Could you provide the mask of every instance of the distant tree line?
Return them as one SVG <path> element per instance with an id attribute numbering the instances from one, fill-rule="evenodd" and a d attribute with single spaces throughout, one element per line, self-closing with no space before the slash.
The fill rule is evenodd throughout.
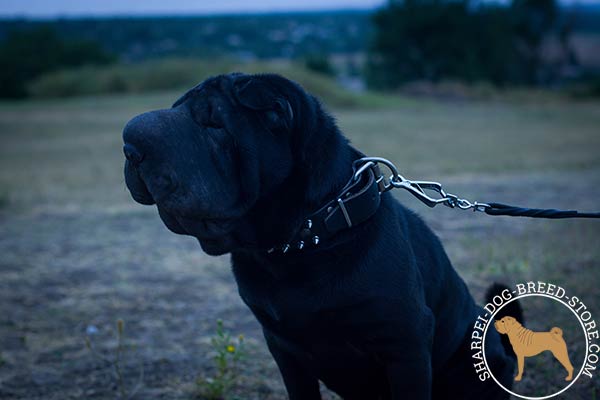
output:
<path id="1" fill-rule="evenodd" d="M 393 89 L 408 81 L 418 80 L 437 81 L 448 79 L 471 82 L 484 81 L 502 85 L 526 84 L 531 85 L 547 84 L 554 79 L 556 66 L 549 64 L 543 53 L 544 40 L 552 34 L 563 47 L 566 61 L 577 63 L 575 53 L 569 50 L 571 31 L 600 33 L 600 8 L 558 8 L 555 0 L 512 0 L 509 4 L 474 0 L 389 0 L 386 5 L 374 13 L 370 11 L 345 11 L 252 15 L 226 15 L 212 16 L 33 20 L 17 19 L 0 20 L 0 97 L 23 97 L 31 93 L 32 82 L 59 70 L 88 65 L 101 65 L 113 62 L 132 63 L 160 58 L 218 60 L 247 62 L 265 59 L 292 59 L 309 70 L 331 77 L 342 75 L 355 77 L 364 76 L 369 86 L 376 89 Z M 114 89 L 127 87 L 127 82 L 114 80 Z M 598 82 L 598 70 L 592 70 L 590 76 Z M 362 60 L 365 53 L 367 62 L 364 69 Z M 577 17 L 567 18 L 572 13 Z"/>
<path id="2" fill-rule="evenodd" d="M 558 25 L 559 10 L 555 0 L 514 0 L 508 6 L 464 0 L 390 0 L 387 5 L 376 13 L 373 18 L 375 33 L 369 52 L 367 79 L 370 87 L 392 89 L 407 81 L 419 80 L 436 81 L 454 79 L 470 82 L 479 81 L 490 81 L 497 85 L 516 84 L 536 85 L 546 83 L 550 74 L 542 53 L 544 40 L 551 32 L 559 35 L 562 46 L 568 46 L 569 24 Z"/>
<path id="3" fill-rule="evenodd" d="M 0 97 L 15 98 L 25 97 L 28 93 L 27 84 L 33 79 L 45 73 L 62 68 L 73 67 L 90 64 L 105 64 L 113 61 L 115 57 L 105 52 L 99 44 L 95 42 L 78 40 L 66 40 L 59 37 L 53 29 L 41 26 L 31 30 L 10 32 L 0 46 Z"/>
<path id="4" fill-rule="evenodd" d="M 118 55 L 123 61 L 134 62 L 154 58 L 177 57 L 228 57 L 247 60 L 284 58 L 298 59 L 315 54 L 339 54 L 365 51 L 371 32 L 371 11 L 337 11 L 223 15 L 191 16 L 126 17 L 57 19 L 40 22 L 35 20 L 0 20 L 0 39 L 8 32 L 16 30 L 29 30 L 41 24 L 54 28 L 61 37 L 70 38 L 75 37 L 100 43 L 106 50 Z"/>

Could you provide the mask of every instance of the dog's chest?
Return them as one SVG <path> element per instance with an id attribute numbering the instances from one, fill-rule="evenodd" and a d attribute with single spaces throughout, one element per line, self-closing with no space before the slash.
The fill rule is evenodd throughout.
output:
<path id="1" fill-rule="evenodd" d="M 316 308 L 312 309 L 305 307 L 306 298 L 298 297 L 299 303 L 289 300 L 283 303 L 268 301 L 260 305 L 250 305 L 251 310 L 264 328 L 278 337 L 281 346 L 285 347 L 291 352 L 308 357 L 315 365 L 320 365 L 324 367 L 332 362 L 336 365 L 344 362 L 351 363 L 363 360 L 367 355 L 363 348 L 349 337 L 349 332 L 344 330 L 334 312 Z"/>
<path id="2" fill-rule="evenodd" d="M 269 291 L 249 294 L 240 293 L 243 299 L 263 326 L 275 332 L 293 332 L 310 331 L 316 327 L 322 325 L 324 319 L 320 307 L 320 301 L 313 295 L 306 294 L 306 291 L 298 289 L 291 289 L 272 288 Z"/>
<path id="3" fill-rule="evenodd" d="M 329 300 L 323 295 L 329 291 L 323 289 L 323 285 L 313 284 L 304 280 L 280 279 L 266 272 L 263 268 L 253 263 L 234 263 L 233 270 L 241 298 L 252 311 L 263 326 L 271 329 L 288 331 L 293 330 L 306 330 L 321 321 L 320 311 Z"/>
<path id="4" fill-rule="evenodd" d="M 267 273 L 262 273 L 262 269 L 255 265 L 239 264 L 234 263 L 233 271 L 237 281 L 240 296 L 251 310 L 266 331 L 275 335 L 289 346 L 289 350 L 295 349 L 300 352 L 321 355 L 329 354 L 343 360 L 343 355 L 362 353 L 360 345 L 349 345 L 349 343 L 360 343 L 360 338 L 351 337 L 354 331 L 348 328 L 347 319 L 352 305 L 359 301 L 359 295 L 350 275 L 343 277 L 337 276 L 333 277 L 321 276 L 316 280 L 304 279 L 279 280 Z M 328 270 L 325 265 L 322 270 Z"/>
<path id="5" fill-rule="evenodd" d="M 334 310 L 324 305 L 330 306 L 328 299 L 320 298 L 313 293 L 308 293 L 303 290 L 292 290 L 288 288 L 284 291 L 273 290 L 268 297 L 259 298 L 255 296 L 250 299 L 242 297 L 266 331 L 278 337 L 281 346 L 296 354 L 302 354 L 317 366 L 325 367 L 333 362 L 336 369 L 340 364 L 349 363 L 364 362 L 368 356 L 360 344 L 360 338 L 351 337 L 352 331 L 344 328 L 344 324 Z"/>

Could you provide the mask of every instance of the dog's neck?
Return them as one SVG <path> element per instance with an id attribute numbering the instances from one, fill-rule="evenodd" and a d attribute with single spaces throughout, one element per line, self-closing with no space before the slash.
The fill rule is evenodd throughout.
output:
<path id="1" fill-rule="evenodd" d="M 532 333 L 533 331 L 527 328 L 520 324 L 520 323 L 516 322 L 512 328 L 510 332 L 508 332 L 509 337 L 513 336 L 518 337 L 520 338 L 529 333 Z"/>
<path id="2" fill-rule="evenodd" d="M 300 126 L 295 127 L 295 136 L 302 139 L 293 144 L 296 150 L 293 169 L 289 177 L 272 193 L 257 204 L 255 208 L 252 222 L 256 232 L 256 251 L 262 252 L 271 247 L 283 244 L 296 231 L 307 217 L 335 197 L 352 176 L 352 162 L 364 155 L 349 145 L 348 141 L 342 134 L 331 117 L 319 109 L 316 113 L 317 117 Z M 316 102 L 316 107 L 320 107 Z"/>
<path id="3" fill-rule="evenodd" d="M 364 155 L 349 145 L 349 141 L 342 133 L 331 116 L 324 111 L 318 101 L 314 100 L 311 104 L 313 109 L 312 114 L 318 117 L 306 120 L 304 124 L 295 127 L 294 136 L 296 140 L 294 144 L 295 150 L 295 167 L 291 177 L 300 188 L 302 193 L 300 205 L 304 207 L 303 213 L 315 211 L 339 192 L 352 176 L 352 162 Z"/>

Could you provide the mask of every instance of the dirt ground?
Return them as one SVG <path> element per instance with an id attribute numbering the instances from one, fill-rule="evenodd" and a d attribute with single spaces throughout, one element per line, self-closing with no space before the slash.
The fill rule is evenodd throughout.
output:
<path id="1" fill-rule="evenodd" d="M 126 390 L 142 382 L 135 399 L 197 399 L 196 378 L 214 373 L 210 342 L 218 318 L 232 334 L 243 333 L 248 343 L 248 355 L 236 385 L 235 399 L 284 399 L 283 384 L 261 336 L 260 327 L 238 297 L 226 257 L 207 257 L 193 238 L 174 235 L 165 229 L 153 208 L 134 204 L 126 193 L 121 175 L 120 130 L 128 118 L 144 110 L 168 105 L 171 95 L 148 97 L 106 98 L 49 102 L 0 104 L 0 393 L 0 399 L 113 399 L 119 397 L 119 385 L 110 363 L 91 352 L 86 345 L 86 337 L 99 354 L 111 358 L 116 355 L 116 320 L 123 319 L 126 350 L 120 363 Z M 341 124 L 359 147 L 370 153 L 388 156 L 409 169 L 410 177 L 442 180 L 449 191 L 478 201 L 494 201 L 534 206 L 589 210 L 600 210 L 600 105 L 543 104 L 539 105 L 467 104 L 455 107 L 436 103 L 410 104 L 404 110 L 336 111 Z M 600 222 L 580 220 L 551 221 L 496 217 L 443 208 L 431 210 L 409 198 L 408 193 L 396 193 L 399 199 L 421 214 L 441 238 L 455 266 L 479 302 L 487 286 L 496 280 L 511 284 L 533 279 L 554 282 L 582 298 L 600 323 Z M 600 379 L 581 377 L 561 399 L 596 399 L 600 393 Z M 551 383 L 531 368 L 521 384 L 540 391 L 563 382 Z M 545 314 L 525 311 L 530 326 L 544 328 Z M 453 131 L 461 132 L 458 143 L 452 143 Z M 573 346 L 574 358 L 585 349 Z M 486 127 L 495 133 L 481 138 Z M 538 362 L 553 363 L 550 355 Z M 506 143 L 522 143 L 508 148 Z"/>

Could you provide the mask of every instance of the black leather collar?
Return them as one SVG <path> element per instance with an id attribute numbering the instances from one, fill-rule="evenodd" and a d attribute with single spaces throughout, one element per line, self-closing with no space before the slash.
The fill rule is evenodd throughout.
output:
<path id="1" fill-rule="evenodd" d="M 289 251 L 315 248 L 341 231 L 351 228 L 367 220 L 374 215 L 380 204 L 380 193 L 384 191 L 384 178 L 378 166 L 374 165 L 368 168 L 356 178 L 355 175 L 357 167 L 356 162 L 353 168 L 353 176 L 336 197 L 306 218 L 303 224 L 285 244 L 269 249 L 268 253 L 280 252 L 285 253 Z"/>

